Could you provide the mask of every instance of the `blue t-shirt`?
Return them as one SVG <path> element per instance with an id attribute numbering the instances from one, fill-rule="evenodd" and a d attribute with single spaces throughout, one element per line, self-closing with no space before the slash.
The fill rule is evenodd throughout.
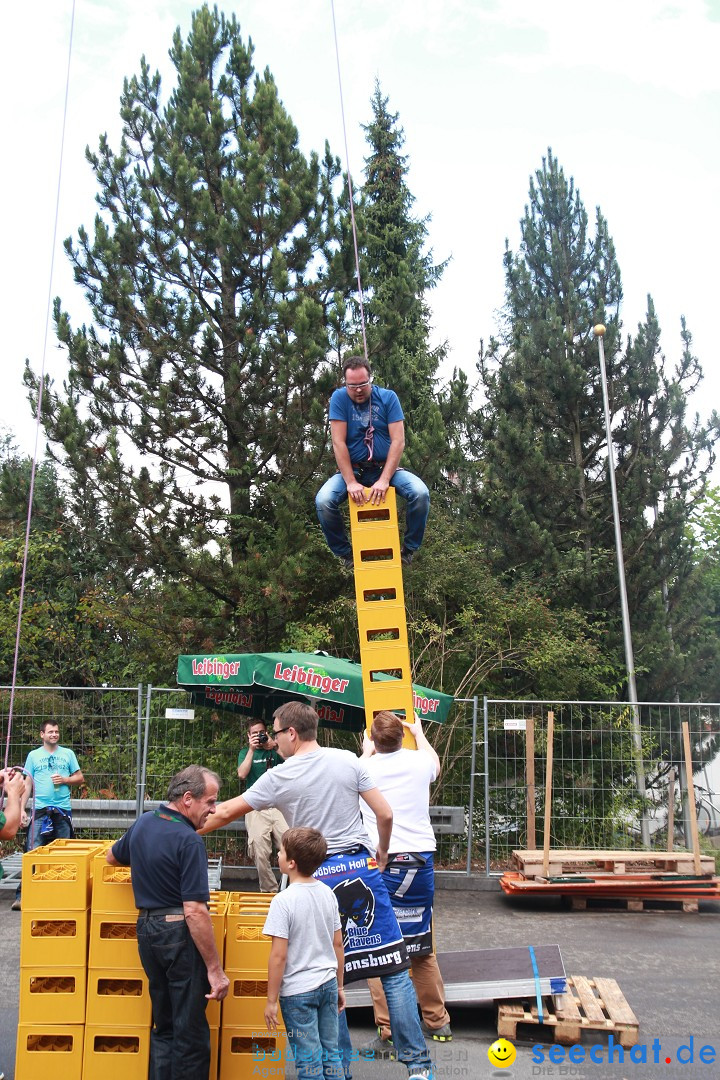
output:
<path id="1" fill-rule="evenodd" d="M 50 776 L 56 773 L 67 777 L 78 771 L 80 767 L 75 752 L 59 745 L 50 753 L 43 747 L 39 747 L 28 754 L 25 764 L 25 770 L 33 778 L 34 792 L 34 806 L 36 811 L 48 806 L 56 806 L 69 812 L 71 808 L 70 796 L 71 788 L 66 784 L 54 785 Z"/>
<path id="2" fill-rule="evenodd" d="M 351 462 L 355 464 L 369 461 L 386 461 L 390 445 L 388 425 L 405 419 L 398 397 L 394 391 L 373 386 L 370 399 L 362 404 L 352 401 L 345 387 L 335 391 L 330 399 L 329 419 L 347 422 L 347 436 L 346 440 Z M 372 459 L 368 454 L 368 446 L 364 442 L 371 416 L 374 430 Z"/>
<path id="3" fill-rule="evenodd" d="M 179 812 L 162 804 L 157 810 L 144 813 L 112 847 L 112 853 L 120 864 L 130 866 L 135 903 L 138 908 L 180 907 L 184 901 L 209 902 L 209 892 L 207 854 L 202 838 L 198 836 L 191 821 Z"/>

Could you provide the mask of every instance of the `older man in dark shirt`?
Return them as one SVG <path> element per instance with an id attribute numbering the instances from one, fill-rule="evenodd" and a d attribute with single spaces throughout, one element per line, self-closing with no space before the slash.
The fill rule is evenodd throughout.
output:
<path id="1" fill-rule="evenodd" d="M 223 1000 L 230 986 L 217 952 L 208 908 L 209 894 L 207 856 L 204 844 L 197 832 L 214 812 L 220 783 L 217 774 L 198 765 L 190 765 L 170 781 L 166 804 L 141 816 L 128 831 L 107 853 L 107 862 L 116 865 L 130 865 L 135 902 L 139 910 L 137 936 L 140 959 L 148 977 L 153 1016 L 149 1080 L 183 1080 L 208 1076 L 210 1060 L 210 1037 L 205 1012 L 208 999 Z"/>

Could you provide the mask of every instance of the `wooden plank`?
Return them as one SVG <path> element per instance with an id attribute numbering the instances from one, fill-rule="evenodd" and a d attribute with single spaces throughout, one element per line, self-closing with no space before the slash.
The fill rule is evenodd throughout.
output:
<path id="1" fill-rule="evenodd" d="M 672 852 L 674 844 L 674 823 L 675 801 L 675 771 L 673 767 L 668 774 L 668 805 L 667 828 L 667 848 L 668 852 Z"/>
<path id="2" fill-rule="evenodd" d="M 593 981 L 610 1019 L 615 1023 L 621 1025 L 638 1026 L 638 1020 L 621 991 L 616 980 L 609 978 L 595 978 Z"/>
<path id="3" fill-rule="evenodd" d="M 564 1021 L 572 1021 L 581 1022 L 581 1015 L 578 1006 L 577 1000 L 572 993 L 570 987 L 567 992 L 556 996 L 554 1000 L 555 1009 L 558 1019 Z"/>
<path id="4" fill-rule="evenodd" d="M 693 778 L 692 760 L 689 731 L 689 725 L 688 721 L 682 721 L 682 730 L 685 765 L 685 773 L 687 780 L 687 795 L 690 813 L 690 822 L 692 846 L 695 872 L 700 874 L 700 855 L 696 805 Z"/>
<path id="5" fill-rule="evenodd" d="M 594 993 L 593 989 L 589 980 L 582 976 L 572 976 L 572 985 L 574 989 L 574 993 L 588 1021 L 604 1025 L 606 1019 L 603 1010 Z"/>

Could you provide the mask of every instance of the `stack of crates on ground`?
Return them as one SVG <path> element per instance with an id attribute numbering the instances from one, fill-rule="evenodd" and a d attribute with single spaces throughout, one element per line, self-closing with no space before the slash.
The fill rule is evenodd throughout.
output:
<path id="1" fill-rule="evenodd" d="M 29 853 L 22 860 L 22 916 L 19 1018 L 15 1075 L 18 1080 L 79 1080 L 83 1079 L 83 1047 L 86 1019 L 87 959 L 93 865 L 96 854 L 106 850 L 109 842 L 60 839 Z"/>
<path id="2" fill-rule="evenodd" d="M 211 890 L 210 897 L 209 910 L 218 954 L 224 969 L 226 918 L 230 893 Z M 221 1011 L 222 1003 L 217 1001 L 209 1001 L 206 1010 L 206 1015 L 210 1029 L 211 1053 L 209 1076 L 209 1080 L 217 1080 L 219 1068 L 220 1034 L 221 1026 Z"/>
<path id="3" fill-rule="evenodd" d="M 95 856 L 90 928 L 87 991 L 87 1004 L 83 1080 L 127 1080 L 128 1076 L 145 1076 L 148 1070 L 151 1011 L 147 978 L 142 968 L 138 954 L 136 928 L 137 915 L 132 888 L 129 868 L 107 864 L 104 850 Z"/>
<path id="4" fill-rule="evenodd" d="M 271 899 L 268 894 L 248 893 L 230 893 L 226 919 L 225 956 L 225 970 L 230 982 L 228 994 L 223 1003 L 222 1019 L 219 1080 L 248 1080 L 259 1075 L 282 1076 L 287 1055 L 287 1043 L 284 1034 L 267 1032 L 264 1016 L 267 993 L 267 972 L 271 941 L 262 931 Z"/>

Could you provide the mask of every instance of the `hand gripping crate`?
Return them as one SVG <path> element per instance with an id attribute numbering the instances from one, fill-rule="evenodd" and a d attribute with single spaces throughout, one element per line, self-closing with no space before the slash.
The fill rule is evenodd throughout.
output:
<path id="1" fill-rule="evenodd" d="M 95 856 L 93 868 L 93 882 L 92 907 L 93 911 L 112 912 L 137 912 L 132 888 L 130 866 L 119 866 L 108 864 L 105 857 L 105 850 Z"/>
<path id="2" fill-rule="evenodd" d="M 89 910 L 43 911 L 29 910 L 24 907 L 22 912 L 20 962 L 23 967 L 40 965 L 66 967 L 86 966 L 88 953 Z"/>
<path id="3" fill-rule="evenodd" d="M 17 1038 L 15 1072 L 16 1080 L 83 1080 L 83 1053 L 84 1027 L 58 1024 L 50 1014 L 41 1024 L 19 1024 Z"/>
<path id="4" fill-rule="evenodd" d="M 107 1024 L 97 1025 L 85 1026 L 85 1031 L 82 1080 L 135 1080 L 148 1075 L 150 1032 L 150 1027 L 115 1026 Z"/>
<path id="5" fill-rule="evenodd" d="M 220 1066 L 218 1080 L 256 1080 L 259 1076 L 279 1077 L 284 1076 L 285 1064 L 288 1059 L 288 1046 L 286 1037 L 283 1033 L 267 1034 L 264 1023 L 262 1028 L 256 1030 L 229 1026 L 223 1026 L 220 1038 Z"/>
<path id="6" fill-rule="evenodd" d="M 22 1024 L 47 1024 L 49 1020 L 62 1025 L 81 1025 L 85 1023 L 87 972 L 85 967 L 57 967 L 44 965 L 35 967 L 20 967 L 19 1020 Z"/>
<path id="7" fill-rule="evenodd" d="M 97 1026 L 108 1025 L 112 1027 L 150 1027 L 152 1011 L 147 977 L 142 969 L 96 968 L 91 967 L 88 972 L 87 991 L 86 1024 Z"/>
<path id="8" fill-rule="evenodd" d="M 109 968 L 142 970 L 137 945 L 137 934 L 136 929 L 137 911 L 104 912 L 92 911 L 91 916 L 89 948 L 89 966 L 93 968 Z"/>

